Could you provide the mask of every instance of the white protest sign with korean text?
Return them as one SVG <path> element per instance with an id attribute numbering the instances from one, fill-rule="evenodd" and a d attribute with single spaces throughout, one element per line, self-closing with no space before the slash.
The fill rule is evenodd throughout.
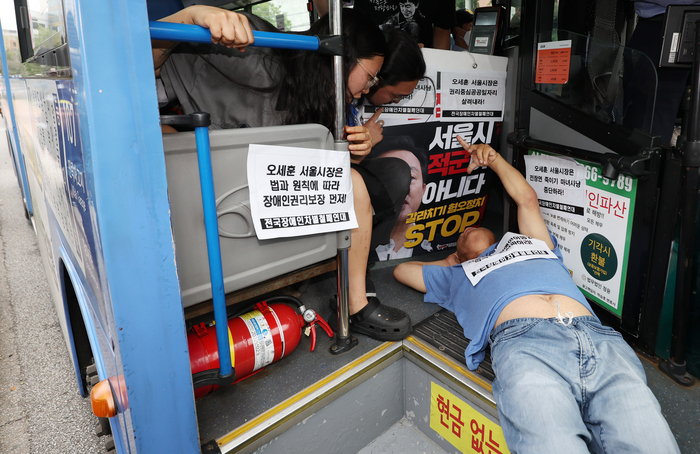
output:
<path id="1" fill-rule="evenodd" d="M 488 122 L 502 121 L 505 102 L 505 93 L 507 58 L 502 57 L 432 49 L 423 49 L 422 53 L 426 63 L 425 77 L 419 81 L 414 91 L 397 102 L 383 106 L 381 118 L 387 126 L 440 121 L 451 122 L 477 121 Z M 379 109 L 366 103 L 362 108 L 362 117 L 365 122 Z"/>
<path id="2" fill-rule="evenodd" d="M 336 151 L 251 144 L 249 148 L 247 171 L 248 175 L 251 210 L 257 237 L 263 239 L 291 237 L 357 228 L 357 222 L 354 211 L 350 170 L 350 153 Z"/>
<path id="3" fill-rule="evenodd" d="M 526 169 L 526 178 L 529 184 L 537 192 L 541 208 L 554 210 L 580 216 L 584 216 L 584 211 L 586 191 L 586 167 L 571 158 L 545 155 L 530 155 L 525 157 Z"/>
<path id="4" fill-rule="evenodd" d="M 479 281 L 490 272 L 498 269 L 506 265 L 532 259 L 551 259 L 558 260 L 557 256 L 552 252 L 544 241 L 517 234 L 511 232 L 507 232 L 494 250 L 490 255 L 478 258 L 462 263 L 463 270 L 474 287 Z"/>
<path id="5" fill-rule="evenodd" d="M 482 71 L 471 73 L 444 71 L 440 74 L 441 115 L 446 122 L 453 119 L 502 120 L 505 96 L 505 87 L 506 75 L 505 71 Z"/>
<path id="6" fill-rule="evenodd" d="M 584 212 L 582 216 L 571 212 L 570 207 L 579 205 L 568 200 L 549 202 L 552 194 L 546 194 L 535 188 L 538 194 L 542 214 L 546 224 L 553 236 L 557 239 L 565 264 L 570 271 L 573 279 L 584 295 L 616 315 L 621 317 L 633 218 L 637 186 L 637 179 L 628 175 L 620 174 L 617 180 L 612 180 L 602 177 L 602 167 L 586 161 L 575 160 L 583 166 L 585 182 Z M 566 158 L 547 156 L 562 161 L 554 167 L 570 166 L 570 159 Z M 530 160 L 528 163 L 526 177 L 530 182 L 530 176 L 537 174 L 530 170 Z M 531 155 L 543 155 L 539 152 L 530 150 Z"/>

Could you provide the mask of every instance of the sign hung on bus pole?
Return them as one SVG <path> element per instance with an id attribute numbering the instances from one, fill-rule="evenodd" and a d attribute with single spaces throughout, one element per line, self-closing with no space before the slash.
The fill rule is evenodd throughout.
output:
<path id="1" fill-rule="evenodd" d="M 526 178 L 537 192 L 543 218 L 552 235 L 557 239 L 565 264 L 570 271 L 573 279 L 585 296 L 619 317 L 622 313 L 632 225 L 638 180 L 628 175 L 620 175 L 616 181 L 602 177 L 602 168 L 590 162 L 553 156 L 531 150 L 526 158 Z"/>
<path id="2" fill-rule="evenodd" d="M 497 149 L 504 108 L 507 58 L 429 49 L 422 49 L 427 66 L 426 77 L 420 80 L 412 94 L 404 97 L 397 103 L 383 106 L 379 119 L 384 121 L 384 140 L 376 145 L 369 158 L 380 158 L 384 156 L 407 157 L 409 165 L 421 169 L 411 176 L 420 183 L 412 187 L 387 244 L 380 244 L 370 252 L 370 260 L 384 260 L 411 257 L 455 247 L 458 236 L 467 227 L 481 225 L 494 175 L 486 168 L 479 168 L 468 174 L 470 155 L 457 141 L 457 135 L 470 144 L 490 144 Z M 363 107 L 363 121 L 368 121 L 379 108 L 365 103 Z M 409 162 L 413 157 L 398 151 L 409 151 L 418 161 L 419 166 Z"/>
<path id="3" fill-rule="evenodd" d="M 350 153 L 337 151 L 251 144 L 249 148 L 247 174 L 248 175 L 251 211 L 257 237 L 261 239 L 268 239 L 299 236 L 345 230 L 356 228 L 358 224 L 354 212 L 352 186 L 350 171 Z"/>

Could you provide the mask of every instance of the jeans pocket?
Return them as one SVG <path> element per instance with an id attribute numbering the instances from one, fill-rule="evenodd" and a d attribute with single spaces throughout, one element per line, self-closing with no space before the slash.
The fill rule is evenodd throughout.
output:
<path id="1" fill-rule="evenodd" d="M 599 334 L 611 336 L 618 337 L 622 338 L 622 336 L 619 332 L 612 328 L 601 324 L 599 322 L 583 321 L 582 323 L 591 330 Z"/>
<path id="2" fill-rule="evenodd" d="M 499 344 L 521 336 L 545 319 L 533 319 L 530 318 L 519 320 L 515 323 L 500 330 L 499 331 L 497 326 L 497 331 L 495 335 L 490 336 L 490 342 L 492 350 Z M 510 323 L 514 321 L 512 320 L 504 323 Z"/>

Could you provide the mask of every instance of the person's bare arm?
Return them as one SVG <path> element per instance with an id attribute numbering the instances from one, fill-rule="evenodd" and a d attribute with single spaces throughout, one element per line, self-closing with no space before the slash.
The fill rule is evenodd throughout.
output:
<path id="1" fill-rule="evenodd" d="M 397 281 L 414 289 L 421 292 L 426 293 L 427 291 L 423 277 L 423 265 L 434 265 L 446 267 L 455 265 L 460 263 L 456 251 L 445 259 L 433 262 L 425 262 L 415 261 L 400 263 L 394 270 L 393 275 Z"/>
<path id="2" fill-rule="evenodd" d="M 247 17 L 233 12 L 218 8 L 206 6 L 191 6 L 159 20 L 164 22 L 179 23 L 201 26 L 210 30 L 213 43 L 224 45 L 231 48 L 237 48 L 243 51 L 245 47 L 253 43 L 254 39 Z M 167 59 L 177 43 L 169 41 L 153 40 L 152 43 L 154 66 L 157 72 Z"/>
<path id="3" fill-rule="evenodd" d="M 445 29 L 435 26 L 433 29 L 433 48 L 438 49 L 450 50 L 451 46 L 451 32 L 449 29 Z"/>
<path id="4" fill-rule="evenodd" d="M 550 248 L 554 248 L 547 228 L 541 215 L 537 195 L 533 188 L 529 185 L 521 173 L 513 167 L 499 154 L 487 144 L 471 145 L 467 144 L 459 135 L 458 140 L 471 155 L 471 161 L 467 169 L 467 173 L 471 173 L 477 167 L 487 166 L 495 172 L 503 184 L 505 190 L 517 205 L 518 226 L 521 234 L 544 241 Z"/>

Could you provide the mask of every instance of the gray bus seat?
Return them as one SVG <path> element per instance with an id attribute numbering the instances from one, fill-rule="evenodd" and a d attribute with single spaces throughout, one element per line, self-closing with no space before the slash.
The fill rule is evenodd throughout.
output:
<path id="1" fill-rule="evenodd" d="M 211 154 L 216 198 L 225 292 L 229 293 L 337 256 L 337 232 L 273 240 L 258 240 L 255 235 L 250 212 L 247 176 L 247 161 L 248 145 L 252 143 L 321 149 L 333 149 L 333 137 L 325 127 L 316 124 L 234 129 L 210 131 Z M 194 131 L 163 135 L 172 224 L 183 305 L 187 307 L 212 298 Z"/>

